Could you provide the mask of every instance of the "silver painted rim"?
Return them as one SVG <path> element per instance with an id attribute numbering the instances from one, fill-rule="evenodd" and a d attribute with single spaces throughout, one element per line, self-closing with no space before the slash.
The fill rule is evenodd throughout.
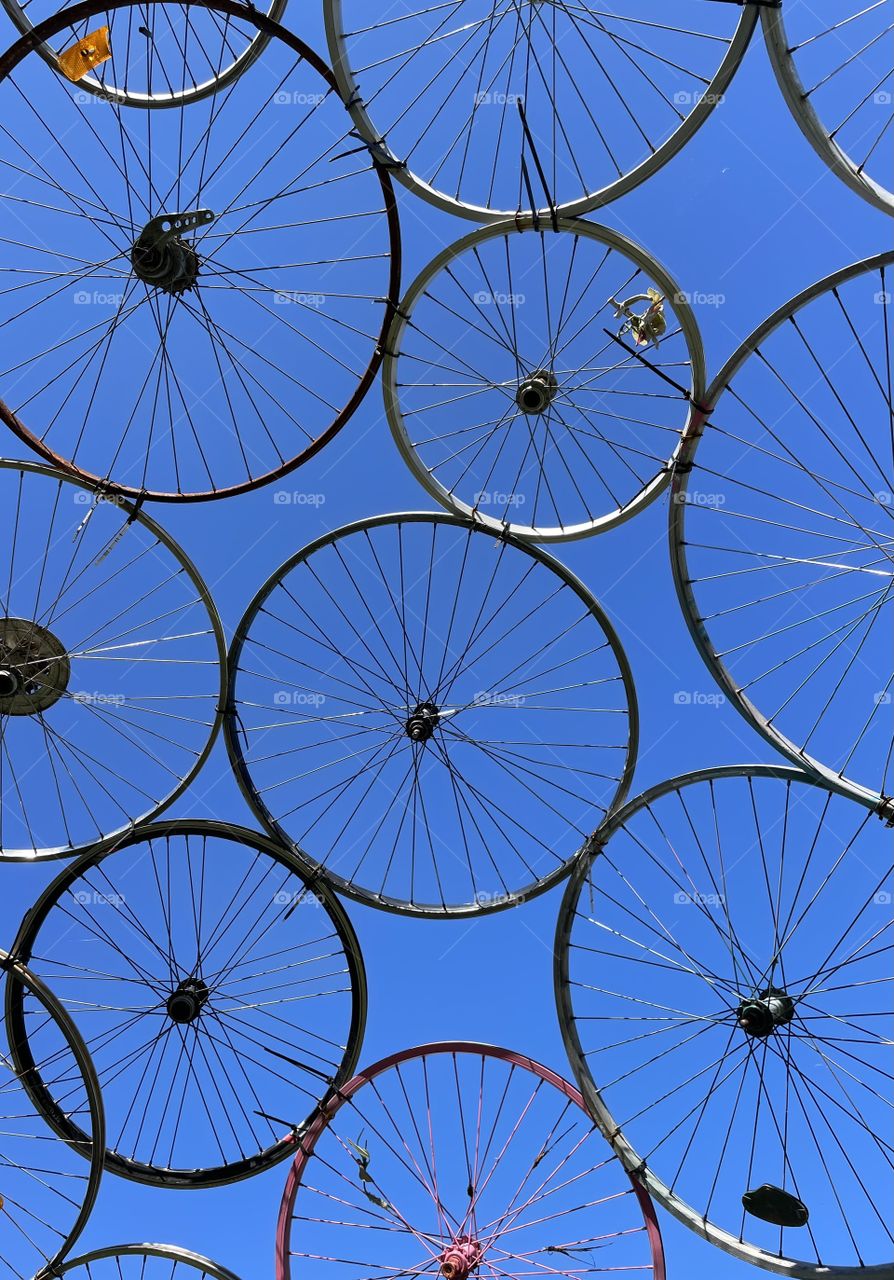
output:
<path id="1" fill-rule="evenodd" d="M 244 50 L 226 67 L 217 74 L 190 89 L 172 92 L 164 95 L 126 91 L 106 85 L 92 75 L 84 76 L 79 82 L 79 89 L 104 99 L 113 98 L 122 104 L 136 108 L 161 109 L 180 106 L 199 101 L 229 86 L 255 62 L 271 39 L 267 32 L 258 31 Z M 0 0 L 17 30 L 22 34 L 27 34 L 40 24 L 32 21 L 18 0 Z M 57 68 L 57 51 L 43 41 L 35 49 L 55 72 Z M 265 14 L 272 20 L 280 22 L 288 0 L 272 0 Z M 144 11 L 150 6 L 142 5 Z"/>
<path id="2" fill-rule="evenodd" d="M 766 717 L 740 688 L 717 654 L 695 598 L 686 553 L 687 496 L 698 461 L 698 449 L 713 412 L 734 377 L 766 338 L 810 302 L 867 273 L 894 264 L 894 251 L 888 251 L 847 266 L 814 283 L 779 308 L 754 330 L 727 361 L 707 391 L 704 402 L 709 412 L 693 410 L 678 453 L 669 508 L 669 533 L 671 560 L 676 589 L 687 627 L 706 666 L 733 706 L 762 737 L 796 764 L 806 769 L 826 784 L 873 808 L 891 801 L 880 791 L 838 773 L 802 749 L 767 721 Z"/>
<path id="3" fill-rule="evenodd" d="M 628 802 L 607 819 L 597 836 L 591 854 L 579 862 L 566 886 L 558 916 L 554 945 L 554 986 L 558 1018 L 565 1047 L 575 1078 L 594 1119 L 625 1166 L 660 1204 L 697 1235 L 735 1257 L 775 1273 L 805 1280 L 820 1280 L 824 1276 L 833 1276 L 838 1280 L 859 1280 L 860 1276 L 888 1280 L 894 1275 L 894 1262 L 863 1266 L 820 1264 L 790 1259 L 746 1242 L 716 1224 L 677 1195 L 630 1143 L 609 1109 L 592 1074 L 578 1032 L 571 993 L 570 968 L 571 936 L 578 902 L 589 881 L 590 872 L 612 837 L 634 816 L 660 798 L 701 784 L 733 779 L 768 779 L 812 788 L 834 799 L 837 793 L 794 766 L 749 764 L 708 768 L 690 772 L 654 785 Z M 661 828 L 657 827 L 657 838 L 664 838 Z"/>
<path id="4" fill-rule="evenodd" d="M 213 701 L 209 729 L 202 746 L 191 766 L 162 800 L 140 815 L 135 815 L 112 831 L 105 831 L 95 840 L 86 839 L 75 844 L 34 849 L 2 850 L 1 861 L 32 861 L 76 856 L 90 846 L 112 843 L 128 833 L 136 825 L 158 815 L 183 793 L 202 768 L 211 751 L 221 726 L 221 710 L 227 686 L 226 657 L 226 642 L 221 621 L 209 590 L 194 563 L 169 534 L 139 506 L 119 497 L 106 495 L 103 491 L 63 472 L 36 462 L 0 459 L 0 469 L 35 475 L 70 486 L 73 493 L 79 491 L 86 495 L 80 511 L 88 518 L 96 507 L 107 502 L 122 511 L 127 517 L 116 537 L 126 537 L 126 531 L 133 523 L 141 526 L 167 549 L 194 586 L 200 603 L 207 617 L 219 668 L 215 696 L 209 695 L 209 704 Z"/>
<path id="5" fill-rule="evenodd" d="M 343 33 L 343 0 L 324 0 L 324 17 L 330 58 L 337 81 L 359 132 L 370 146 L 374 154 L 410 190 L 438 208 L 481 223 L 503 220 L 532 210 L 497 209 L 466 203 L 439 190 L 414 173 L 388 146 L 368 113 L 352 70 Z M 676 155 L 697 131 L 726 90 L 746 51 L 757 22 L 758 7 L 746 2 L 724 58 L 701 97 L 676 131 L 641 163 L 600 190 L 566 202 L 556 201 L 556 211 L 565 217 L 576 216 L 603 206 L 638 186 Z M 543 207 L 541 216 L 550 217 L 549 207 Z"/>
<path id="6" fill-rule="evenodd" d="M 429 494 L 445 508 L 496 531 L 507 530 L 519 539 L 543 543 L 570 541 L 616 527 L 649 505 L 668 486 L 680 440 L 665 463 L 628 501 L 590 520 L 555 526 L 542 526 L 498 518 L 461 499 L 437 479 L 430 468 L 424 463 L 411 438 L 400 402 L 401 348 L 405 332 L 412 321 L 414 307 L 426 293 L 433 280 L 461 256 L 494 239 L 540 230 L 544 236 L 566 233 L 603 244 L 634 262 L 646 282 L 653 282 L 672 308 L 683 337 L 690 361 L 689 401 L 700 404 L 705 388 L 704 350 L 698 326 L 686 296 L 662 265 L 631 240 L 608 227 L 562 217 L 554 233 L 550 223 L 536 228 L 534 219 L 524 218 L 493 224 L 472 232 L 443 250 L 419 274 L 405 294 L 391 324 L 383 367 L 383 390 L 387 419 L 396 443 L 407 465 Z M 680 419 L 685 424 L 686 399 L 680 394 Z M 607 326 L 619 328 L 610 308 L 606 313 Z M 652 347 L 647 353 L 648 361 L 660 364 L 660 358 Z M 604 346 L 614 352 L 611 341 L 606 337 Z M 456 420 L 461 421 L 462 406 Z"/>
<path id="7" fill-rule="evenodd" d="M 784 4 L 778 7 L 766 6 L 761 9 L 762 28 L 778 83 L 788 106 L 804 135 L 829 168 L 854 191 L 884 212 L 894 213 L 894 192 L 886 189 L 866 174 L 860 172 L 856 164 L 830 135 L 811 101 L 790 50 L 784 19 Z"/>
<path id="8" fill-rule="evenodd" d="M 53 1277 L 65 1275 L 80 1267 L 89 1267 L 90 1263 L 123 1256 L 155 1257 L 199 1271 L 215 1280 L 241 1280 L 238 1276 L 228 1268 L 198 1254 L 179 1246 L 146 1243 L 142 1244 L 126 1244 L 102 1247 L 41 1272 L 37 1280 L 48 1280 Z"/>

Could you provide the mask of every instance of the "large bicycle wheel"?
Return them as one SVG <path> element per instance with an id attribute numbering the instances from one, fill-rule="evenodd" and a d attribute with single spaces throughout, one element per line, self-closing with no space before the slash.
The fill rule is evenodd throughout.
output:
<path id="1" fill-rule="evenodd" d="M 114 96 L 90 94 L 46 66 L 38 47 L 64 36 L 73 54 L 100 47 L 96 23 L 121 13 L 120 29 L 143 20 L 144 7 L 135 0 L 86 0 L 50 18 L 0 57 L 0 111 L 17 126 L 0 134 L 1 207 L 7 232 L 0 246 L 0 320 L 6 340 L 0 367 L 0 419 L 49 462 L 125 495 L 163 500 L 209 499 L 247 490 L 287 473 L 317 452 L 347 421 L 375 378 L 384 333 L 399 287 L 399 232 L 390 177 L 348 133 L 350 121 L 329 70 L 301 40 L 241 0 L 153 0 L 154 25 L 197 12 L 205 22 L 226 22 L 229 44 L 261 35 L 268 41 L 250 69 L 214 94 L 160 111 L 135 110 Z M 143 59 L 141 46 L 115 36 L 101 73 L 112 84 L 124 83 L 133 63 L 139 66 L 147 93 L 168 90 L 169 72 L 161 59 Z"/>
<path id="2" fill-rule="evenodd" d="M 598 852 L 575 871 L 563 901 L 556 938 L 556 989 L 563 1036 L 585 1100 L 622 1159 L 659 1201 L 695 1231 L 734 1255 L 784 1275 L 814 1277 L 894 1276 L 891 1206 L 894 1189 L 891 1035 L 894 1001 L 891 836 L 875 815 L 790 767 L 749 766 L 702 771 L 656 786 L 621 810 L 600 832 Z"/>
<path id="3" fill-rule="evenodd" d="M 100 1248 L 67 1261 L 53 1269 L 52 1276 L 69 1276 L 73 1280 L 240 1280 L 230 1269 L 181 1247 L 161 1244 L 126 1244 Z"/>
<path id="4" fill-rule="evenodd" d="M 131 505 L 35 463 L 0 460 L 0 541 L 5 567 L 0 582 L 0 857 L 21 860 L 68 856 L 97 841 L 112 838 L 159 811 L 182 792 L 207 758 L 219 725 L 219 710 L 225 687 L 225 643 L 218 615 L 204 582 L 185 554 L 155 522 Z"/>
<path id="5" fill-rule="evenodd" d="M 782 6 L 765 6 L 761 11 L 764 32 L 781 90 L 802 131 L 828 166 L 855 191 L 887 213 L 894 211 L 890 157 L 894 131 L 894 63 L 891 48 L 894 25 L 889 4 L 881 0 L 787 0 Z"/>
<path id="6" fill-rule="evenodd" d="M 225 88 L 256 60 L 271 37 L 265 32 L 240 30 L 229 16 L 187 0 L 180 4 L 156 5 L 155 0 L 140 0 L 122 9 L 96 15 L 90 26 L 107 26 L 111 48 L 127 48 L 129 57 L 119 59 L 117 70 L 124 73 L 120 83 L 112 79 L 110 63 L 102 63 L 78 80 L 79 91 L 117 100 L 128 106 L 151 108 L 176 106 L 195 101 Z M 3 6 L 20 32 L 26 33 L 57 12 L 58 5 L 51 0 L 2 0 Z M 87 26 L 62 30 L 51 44 L 41 43 L 38 50 L 50 65 L 58 68 L 58 58 L 89 32 Z M 273 20 L 281 20 L 287 0 L 269 0 L 264 12 Z"/>
<path id="7" fill-rule="evenodd" d="M 744 53 L 756 22 L 757 7 L 702 0 L 679 0 L 671 15 L 662 0 L 621 0 L 608 8 L 586 2 L 519 5 L 488 0 L 451 0 L 435 5 L 403 0 L 391 6 L 385 19 L 359 0 L 327 0 L 324 7 L 331 60 L 358 129 L 407 187 L 443 209 L 483 222 L 538 210 L 547 215 L 556 207 L 569 217 L 605 204 L 651 176 L 685 144 L 721 98 Z"/>
<path id="8" fill-rule="evenodd" d="M 894 726 L 891 715 L 894 674 L 890 640 L 894 599 L 894 474 L 891 421 L 894 333 L 891 252 L 841 270 L 801 293 L 762 324 L 730 359 L 707 394 L 710 415 L 694 414 L 679 452 L 670 511 L 672 558 L 679 597 L 696 646 L 730 701 L 775 748 L 870 806 L 886 802 L 894 789 Z"/>
<path id="9" fill-rule="evenodd" d="M 656 374 L 634 354 L 626 354 L 606 331 L 647 353 L 649 365 L 668 370 L 698 404 L 704 392 L 704 355 L 696 322 L 683 292 L 656 261 L 619 233 L 578 220 L 561 220 L 558 230 L 515 220 L 476 231 L 444 250 L 420 273 L 401 302 L 390 332 L 383 376 L 386 411 L 397 444 L 416 477 L 441 504 L 484 523 L 539 542 L 572 539 L 612 527 L 639 511 L 664 489 L 687 416 L 687 400 L 668 385 L 656 390 Z"/>
<path id="10" fill-rule="evenodd" d="M 665 1266 L 659 1228 L 650 1198 L 630 1180 L 595 1129 L 576 1088 L 524 1055 L 483 1045 L 449 1041 L 395 1053 L 359 1074 L 325 1104 L 301 1141 L 286 1184 L 277 1228 L 277 1280 L 300 1280 L 305 1275 L 348 1280 L 359 1275 L 439 1275 L 452 1280 L 549 1275 L 567 1280 L 618 1271 L 664 1280 Z"/>
<path id="11" fill-rule="evenodd" d="M 108 1170 L 148 1183 L 169 1186 L 209 1186 L 237 1180 L 271 1166 L 292 1150 L 292 1133 L 332 1086 L 348 1078 L 356 1066 L 366 1013 L 365 976 L 357 939 L 341 907 L 323 885 L 309 886 L 292 855 L 264 837 L 233 825 L 183 820 L 144 827 L 106 853 L 89 853 L 64 870 L 25 917 L 14 950 L 46 980 L 74 1019 L 93 1058 L 106 1105 Z M 82 1136 L 57 1089 L 47 1082 L 56 1129 L 73 1142 Z M 10 1000 L 6 1016 L 21 1042 L 21 1062 L 34 1069 L 21 1001 Z"/>
<path id="12" fill-rule="evenodd" d="M 232 648 L 226 736 L 231 758 L 247 798 L 269 829 L 291 843 L 310 868 L 362 902 L 421 915 L 475 914 L 512 905 L 561 879 L 607 810 L 625 793 L 634 763 L 637 733 L 635 693 L 624 653 L 599 604 L 578 580 L 544 552 L 447 514 L 411 513 L 366 519 L 322 537 L 292 557 L 263 586 L 238 627 Z"/>
<path id="13" fill-rule="evenodd" d="M 30 1069 L 16 1070 L 17 1036 L 4 1021 L 0 1051 L 0 1079 L 2 1198 L 0 1209 L 0 1252 L 5 1274 L 24 1280 L 59 1262 L 68 1253 L 89 1218 L 99 1188 L 104 1142 L 104 1121 L 99 1087 L 85 1045 L 60 1004 L 35 975 L 4 952 L 0 952 L 7 998 L 14 991 L 35 1056 Z M 61 1140 L 48 1124 L 41 1103 L 44 1083 L 52 1087 L 80 1128 L 78 1141 Z"/>

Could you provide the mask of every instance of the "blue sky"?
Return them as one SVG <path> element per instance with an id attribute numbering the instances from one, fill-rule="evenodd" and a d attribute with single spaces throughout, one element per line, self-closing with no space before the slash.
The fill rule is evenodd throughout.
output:
<path id="1" fill-rule="evenodd" d="M 892 223 L 834 179 L 811 149 L 783 104 L 758 32 L 724 102 L 683 152 L 644 186 L 593 216 L 651 251 L 693 296 L 711 375 L 762 317 L 809 283 L 838 267 L 892 246 Z M 447 1038 L 479 1039 L 516 1048 L 567 1074 L 552 992 L 552 940 L 561 887 L 520 908 L 470 923 L 413 921 L 348 904 L 366 961 L 371 999 L 362 1062 L 406 1045 Z M 642 715 L 640 753 L 631 794 L 685 769 L 755 760 L 773 762 L 772 752 L 730 708 L 699 696 L 715 692 L 679 615 L 666 550 L 666 497 L 620 529 L 555 551 L 586 582 L 609 613 L 633 667 Z M 375 513 L 431 507 L 391 444 L 377 383 L 350 423 L 320 455 L 283 484 L 223 502 L 153 512 L 195 560 L 211 587 L 229 635 L 256 589 L 285 557 L 327 529 Z M 152 1239 L 179 1243 L 214 1257 L 248 1280 L 272 1275 L 274 1227 L 285 1171 L 282 1167 L 236 1186 L 201 1193 L 148 1190 L 108 1176 L 78 1250 L 120 1240 Z M 469 230 L 466 225 L 399 191 L 406 283 L 445 244 Z M 251 821 L 230 774 L 220 741 L 199 779 L 167 815 Z M 745 1276 L 745 1267 L 703 1243 L 662 1213 L 670 1275 Z M 48 867 L 5 868 L 2 938 L 10 940 L 22 914 L 55 872 Z M 301 7 L 302 36 L 321 51 L 325 46 L 316 5 Z M 319 497 L 314 502 L 276 504 L 277 487 Z M 706 294 L 722 301 L 699 303 Z"/>

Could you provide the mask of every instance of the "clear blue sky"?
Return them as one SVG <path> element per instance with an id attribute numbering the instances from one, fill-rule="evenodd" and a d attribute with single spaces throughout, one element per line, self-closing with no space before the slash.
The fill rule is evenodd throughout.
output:
<path id="1" fill-rule="evenodd" d="M 646 246 L 692 294 L 722 296 L 721 305 L 695 305 L 711 375 L 761 318 L 807 284 L 841 265 L 892 246 L 892 224 L 828 174 L 799 131 L 781 99 L 758 33 L 726 99 L 686 150 L 645 186 L 594 216 Z M 349 906 L 363 948 L 371 991 L 368 1029 L 361 1060 L 371 1061 L 406 1044 L 446 1038 L 480 1039 L 517 1048 L 567 1074 L 552 997 L 552 939 L 561 888 L 519 909 L 467 924 L 416 921 Z M 749 760 L 773 761 L 770 750 L 728 707 L 674 702 L 676 691 L 711 692 L 713 688 L 679 616 L 666 553 L 666 499 L 618 530 L 556 551 L 588 583 L 609 613 L 631 660 L 640 698 L 642 748 L 631 794 L 683 769 Z M 195 559 L 216 597 L 228 636 L 256 589 L 285 557 L 328 528 L 374 513 L 431 507 L 392 447 L 377 385 L 334 443 L 285 484 L 221 503 L 153 511 Z M 250 1280 L 272 1275 L 275 1220 L 286 1169 L 282 1167 L 234 1187 L 199 1193 L 155 1191 L 107 1177 L 77 1252 L 116 1240 L 157 1240 L 178 1243 L 208 1254 Z M 406 282 L 445 244 L 470 228 L 400 191 Z M 168 815 L 249 820 L 219 743 L 202 776 Z M 670 1276 L 745 1277 L 745 1266 L 712 1249 L 662 1214 Z M 24 911 L 59 867 L 4 868 L 2 940 L 9 942 Z M 290 18 L 314 47 L 325 48 L 317 5 L 294 3 Z M 323 496 L 318 504 L 274 504 L 277 487 Z"/>

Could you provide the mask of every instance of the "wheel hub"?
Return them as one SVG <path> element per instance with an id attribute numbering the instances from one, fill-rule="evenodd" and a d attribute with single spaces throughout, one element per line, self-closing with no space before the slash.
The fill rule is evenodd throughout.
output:
<path id="1" fill-rule="evenodd" d="M 425 702 L 419 704 L 406 722 L 406 731 L 409 737 L 415 742 L 424 742 L 430 739 L 439 721 L 439 710 L 432 702 Z"/>
<path id="2" fill-rule="evenodd" d="M 181 1025 L 189 1024 L 197 1019 L 209 997 L 209 989 L 200 977 L 191 977 L 182 981 L 167 999 L 167 1013 L 173 1021 Z"/>
<path id="3" fill-rule="evenodd" d="M 0 714 L 20 716 L 39 714 L 53 705 L 66 691 L 70 675 L 70 662 L 64 645 L 49 630 L 30 620 L 14 617 L 0 618 Z"/>
<path id="4" fill-rule="evenodd" d="M 520 383 L 516 395 L 516 403 L 522 412 L 529 415 L 540 414 L 546 410 L 558 392 L 558 382 L 551 370 L 538 370 L 527 377 Z"/>
<path id="5" fill-rule="evenodd" d="M 459 1235 L 441 1252 L 440 1259 L 440 1271 L 445 1280 L 467 1280 L 471 1272 L 480 1265 L 483 1252 L 479 1242 L 468 1235 Z"/>
<path id="6" fill-rule="evenodd" d="M 148 221 L 132 247 L 130 258 L 134 273 L 147 284 L 171 294 L 178 295 L 195 286 L 200 271 L 200 259 L 193 245 L 182 237 L 181 233 L 209 223 L 215 217 L 211 211 L 205 209 L 185 214 L 163 214 Z"/>
<path id="7" fill-rule="evenodd" d="M 760 1038 L 768 1037 L 777 1027 L 789 1023 L 794 1015 L 795 1004 L 791 997 L 783 990 L 773 987 L 768 987 L 759 996 L 741 1001 L 737 1011 L 738 1025 L 750 1035 Z"/>

